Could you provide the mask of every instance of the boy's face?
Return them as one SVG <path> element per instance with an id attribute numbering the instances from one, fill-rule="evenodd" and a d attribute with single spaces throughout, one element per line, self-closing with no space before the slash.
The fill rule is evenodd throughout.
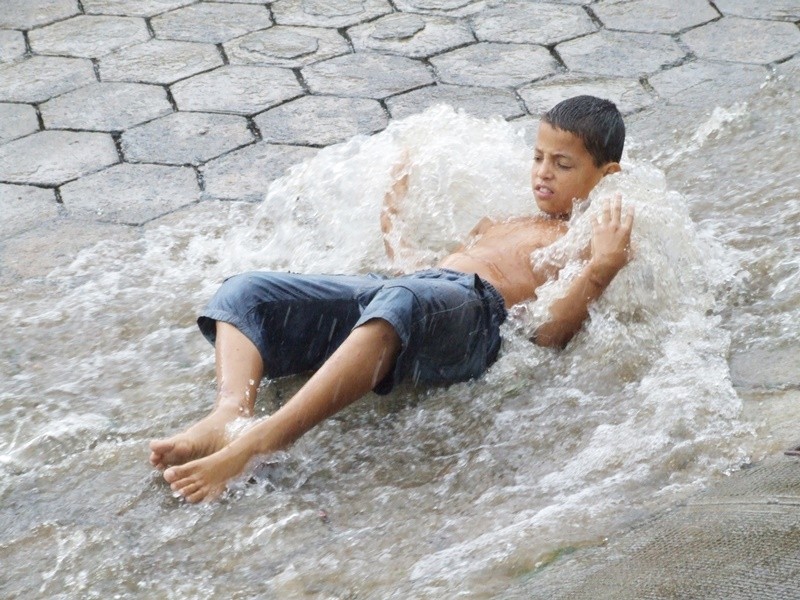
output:
<path id="1" fill-rule="evenodd" d="M 574 200 L 584 200 L 603 176 L 620 170 L 620 163 L 612 162 L 598 168 L 580 138 L 569 132 L 556 128 L 545 122 L 541 122 L 538 130 L 531 176 L 531 183 L 538 208 L 552 217 L 567 218 L 571 214 Z"/>

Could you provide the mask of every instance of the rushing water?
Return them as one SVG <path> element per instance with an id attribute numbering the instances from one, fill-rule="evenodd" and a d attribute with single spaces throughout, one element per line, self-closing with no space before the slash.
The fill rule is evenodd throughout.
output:
<path id="1" fill-rule="evenodd" d="M 772 450 L 762 415 L 745 416 L 728 367 L 730 354 L 756 348 L 796 348 L 800 328 L 798 154 L 795 76 L 769 82 L 749 103 L 688 115 L 684 129 L 650 114 L 656 136 L 633 132 L 623 174 L 605 179 L 593 199 L 620 190 L 637 211 L 633 243 L 636 257 L 593 307 L 591 321 L 562 353 L 533 347 L 524 338 L 580 264 L 575 256 L 586 240 L 597 203 L 582 207 L 565 239 L 535 258 L 564 264 L 563 278 L 542 290 L 539 301 L 513 311 L 500 359 L 481 380 L 430 391 L 403 386 L 387 398 L 368 397 L 308 434 L 290 450 L 267 458 L 248 482 L 238 482 L 222 501 L 193 507 L 176 500 L 147 462 L 147 440 L 179 430 L 206 413 L 214 397 L 212 350 L 194 328 L 194 315 L 226 275 L 252 268 L 326 272 L 360 272 L 391 269 L 384 255 L 377 219 L 392 167 L 407 152 L 411 185 L 399 224 L 415 249 L 404 266 L 433 261 L 457 244 L 481 215 L 501 217 L 533 210 L 528 178 L 531 152 L 519 124 L 473 119 L 441 107 L 393 124 L 381 134 L 325 149 L 274 184 L 261 204 L 203 202 L 146 227 L 136 241 L 101 243 L 43 279 L 13 283 L 0 292 L 0 326 L 4 330 L 0 366 L 0 593 L 3 597 L 326 598 L 493 597 L 566 549 L 593 544 Z M 304 381 L 294 378 L 263 385 L 258 404 L 261 416 L 272 411 Z"/>

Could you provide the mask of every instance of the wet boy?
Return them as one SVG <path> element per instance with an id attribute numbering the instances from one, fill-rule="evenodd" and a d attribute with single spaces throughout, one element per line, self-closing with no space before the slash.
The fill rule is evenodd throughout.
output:
<path id="1" fill-rule="evenodd" d="M 241 473 L 252 457 L 287 447 L 308 430 L 372 390 L 386 394 L 402 377 L 423 383 L 446 384 L 478 377 L 496 358 L 500 344 L 499 328 L 508 307 L 535 298 L 536 291 L 547 279 L 558 275 L 531 263 L 531 253 L 564 235 L 575 199 L 584 199 L 604 176 L 619 171 L 625 132 L 621 116 L 612 102 L 581 95 L 558 104 L 542 118 L 537 135 L 531 181 L 539 214 L 500 222 L 482 219 L 459 250 L 442 260 L 436 268 L 396 278 L 247 273 L 226 280 L 197 322 L 202 332 L 215 346 L 218 391 L 215 410 L 181 434 L 151 442 L 151 463 L 161 470 L 173 490 L 191 502 L 215 498 L 224 491 L 227 481 Z M 580 328 L 591 305 L 628 261 L 633 212 L 623 213 L 619 196 L 606 202 L 593 228 L 589 259 L 564 296 L 550 306 L 550 319 L 538 328 L 532 341 L 542 346 L 563 347 Z M 226 438 L 226 425 L 238 417 L 251 417 L 261 376 L 275 377 L 316 370 L 302 388 L 273 415 L 256 423 L 232 441 Z M 393 212 L 407 182 L 403 175 L 388 194 L 381 223 L 390 257 L 396 252 L 389 241 Z"/>

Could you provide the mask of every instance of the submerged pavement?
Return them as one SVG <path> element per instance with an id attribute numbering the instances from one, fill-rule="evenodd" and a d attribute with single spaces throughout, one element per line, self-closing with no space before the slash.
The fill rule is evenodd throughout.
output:
<path id="1" fill-rule="evenodd" d="M 666 136 L 652 125 L 678 113 L 687 129 L 702 123 L 710 109 L 748 99 L 772 73 L 800 78 L 800 2 L 796 0 L 478 0 L 217 0 L 0 0 L 0 282 L 21 286 L 71 260 L 80 249 L 102 240 L 138 237 L 143 225 L 207 201 L 259 201 L 271 180 L 321 147 L 382 130 L 390 122 L 444 101 L 479 117 L 531 121 L 559 100 L 582 92 L 613 99 L 626 115 L 631 136 L 653 147 Z M 527 598 L 795 598 L 799 575 L 800 463 L 778 455 L 751 469 L 741 471 L 697 497 L 603 545 L 561 557 L 525 579 L 516 593 Z M 794 403 L 800 400 L 800 362 L 784 353 L 770 358 L 739 356 L 731 363 L 734 380 L 745 400 Z M 779 433 L 787 445 L 799 441 L 789 428 Z M 751 368 L 773 363 L 774 373 Z"/>

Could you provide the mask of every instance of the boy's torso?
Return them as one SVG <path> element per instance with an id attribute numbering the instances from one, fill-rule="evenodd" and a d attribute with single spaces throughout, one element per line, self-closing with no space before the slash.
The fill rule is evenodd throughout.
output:
<path id="1" fill-rule="evenodd" d="M 499 223 L 483 222 L 477 226 L 473 237 L 461 249 L 442 260 L 438 266 L 459 271 L 475 273 L 493 285 L 504 298 L 506 307 L 534 298 L 536 289 L 547 279 L 547 273 L 533 268 L 530 255 L 533 251 L 551 244 L 566 232 L 568 226 L 563 221 L 538 217 L 523 217 Z"/>

